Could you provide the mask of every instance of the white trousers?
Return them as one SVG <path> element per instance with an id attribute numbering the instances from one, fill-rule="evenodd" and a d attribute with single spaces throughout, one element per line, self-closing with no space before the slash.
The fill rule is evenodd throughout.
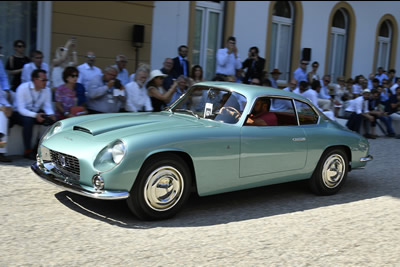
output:
<path id="1" fill-rule="evenodd" d="M 4 135 L 4 137 L 0 139 L 0 141 L 3 141 L 7 142 L 8 126 L 8 119 L 5 115 L 3 111 L 0 111 L 0 133 L 3 133 Z M 7 152 L 6 145 L 4 148 L 0 148 L 0 153 L 5 153 Z"/>

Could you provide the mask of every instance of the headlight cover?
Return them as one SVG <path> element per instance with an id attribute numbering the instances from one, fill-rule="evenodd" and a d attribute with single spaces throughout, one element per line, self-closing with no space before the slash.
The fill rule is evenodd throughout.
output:
<path id="1" fill-rule="evenodd" d="M 48 128 L 44 134 L 42 136 L 40 140 L 40 144 L 45 140 L 49 139 L 50 137 L 59 132 L 62 130 L 62 123 L 60 122 L 56 122 L 55 124 Z"/>
<path id="2" fill-rule="evenodd" d="M 124 143 L 120 140 L 117 140 L 107 146 L 101 150 L 99 154 L 97 156 L 94 162 L 94 166 L 98 171 L 103 172 L 111 170 L 113 168 L 119 164 L 123 159 L 126 153 L 126 147 Z"/>

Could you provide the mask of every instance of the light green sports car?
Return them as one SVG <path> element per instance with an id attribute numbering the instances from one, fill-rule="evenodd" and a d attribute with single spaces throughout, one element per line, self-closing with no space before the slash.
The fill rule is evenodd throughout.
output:
<path id="1" fill-rule="evenodd" d="M 330 195 L 338 192 L 343 185 L 350 170 L 364 167 L 367 161 L 372 160 L 367 139 L 329 119 L 306 99 L 299 95 L 282 90 L 258 86 L 224 82 L 204 82 L 196 84 L 164 111 L 151 113 L 123 113 L 90 115 L 66 119 L 55 123 L 43 136 L 38 147 L 37 160 L 30 168 L 43 179 L 66 190 L 89 197 L 107 200 L 126 199 L 131 210 L 138 218 L 146 220 L 165 219 L 175 215 L 183 206 L 192 192 L 202 196 L 298 180 L 308 180 L 310 187 L 315 194 Z"/>

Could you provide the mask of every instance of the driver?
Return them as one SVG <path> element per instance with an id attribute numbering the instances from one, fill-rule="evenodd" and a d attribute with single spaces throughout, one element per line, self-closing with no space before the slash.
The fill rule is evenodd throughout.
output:
<path id="1" fill-rule="evenodd" d="M 251 114 L 249 116 L 246 121 L 245 125 L 260 126 L 276 126 L 277 124 L 277 118 L 275 114 L 276 113 L 269 112 L 271 104 L 271 100 L 268 98 L 261 98 L 257 99 Z"/>

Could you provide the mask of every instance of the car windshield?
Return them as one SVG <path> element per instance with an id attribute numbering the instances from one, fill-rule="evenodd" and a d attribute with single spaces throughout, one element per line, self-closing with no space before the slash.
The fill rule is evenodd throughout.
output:
<path id="1" fill-rule="evenodd" d="M 192 115 L 196 117 L 232 124 L 237 123 L 241 116 L 247 102 L 245 97 L 238 93 L 216 88 L 204 87 L 193 87 L 184 95 L 173 104 L 172 104 L 168 111 L 179 113 L 184 113 Z"/>

